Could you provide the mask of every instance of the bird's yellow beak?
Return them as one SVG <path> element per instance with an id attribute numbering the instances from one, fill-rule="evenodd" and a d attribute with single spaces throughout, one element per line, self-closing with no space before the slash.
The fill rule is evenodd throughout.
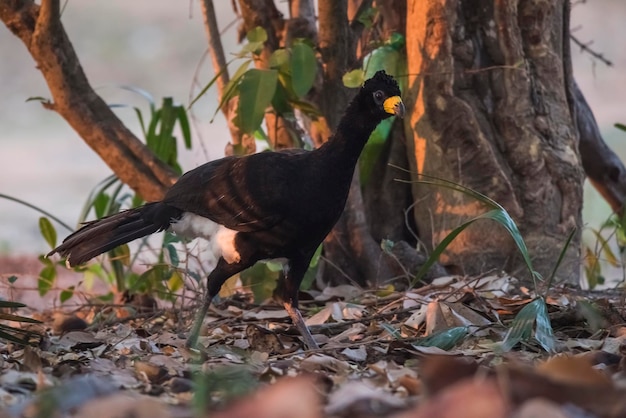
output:
<path id="1" fill-rule="evenodd" d="M 403 118 L 405 114 L 405 107 L 400 97 L 401 96 L 393 96 L 388 98 L 384 101 L 383 106 L 384 110 L 388 113 Z"/>

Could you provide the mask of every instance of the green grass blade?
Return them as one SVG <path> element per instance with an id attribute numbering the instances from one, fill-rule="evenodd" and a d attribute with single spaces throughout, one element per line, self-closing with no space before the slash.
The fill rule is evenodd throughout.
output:
<path id="1" fill-rule="evenodd" d="M 468 333 L 468 327 L 455 327 L 440 331 L 426 337 L 419 339 L 411 345 L 418 347 L 420 346 L 429 347 L 437 347 L 446 351 L 450 350 L 463 340 Z"/>
<path id="2" fill-rule="evenodd" d="M 559 267 L 563 260 L 565 256 L 567 250 L 577 230 L 576 228 L 573 228 L 568 237 L 562 249 L 551 273 L 546 282 L 545 289 L 544 297 L 545 297 L 555 277 Z"/>
<path id="3" fill-rule="evenodd" d="M 547 310 L 546 304 L 544 298 L 537 298 L 529 303 L 520 310 L 512 322 L 509 330 L 505 338 L 499 346 L 500 350 L 505 352 L 509 351 L 520 342 L 529 340 L 535 329 L 535 338 L 544 349 L 549 352 L 554 351 L 555 341 Z"/>
<path id="4" fill-rule="evenodd" d="M 7 195 L 0 193 L 0 198 L 2 198 L 22 205 L 32 209 L 55 221 L 60 225 L 72 232 L 74 229 L 62 221 L 57 217 L 46 211 L 34 205 L 20 199 Z"/>

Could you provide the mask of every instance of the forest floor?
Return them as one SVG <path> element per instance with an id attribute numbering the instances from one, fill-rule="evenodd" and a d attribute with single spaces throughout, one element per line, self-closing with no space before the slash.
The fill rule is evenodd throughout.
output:
<path id="1" fill-rule="evenodd" d="M 343 417 L 445 418 L 626 417 L 626 401 L 624 296 L 621 289 L 593 292 L 554 285 L 546 295 L 537 295 L 508 276 L 495 274 L 477 278 L 445 276 L 427 285 L 402 292 L 389 287 L 374 292 L 347 285 L 302 293 L 302 311 L 321 349 L 305 351 L 284 310 L 271 301 L 261 305 L 250 303 L 251 295 L 243 290 L 215 305 L 208 314 L 200 342 L 202 351 L 186 349 L 183 343 L 195 310 L 145 304 L 141 305 L 104 305 L 85 295 L 75 295 L 73 304 L 60 308 L 17 289 L 29 282 L 28 274 L 10 276 L 0 271 L 1 292 L 30 305 L 14 313 L 43 320 L 32 329 L 39 333 L 32 346 L 23 347 L 0 341 L 0 418 L 9 417 L 221 417 L 292 418 Z M 534 306 L 540 296 L 552 324 L 553 335 L 548 335 L 541 317 L 519 315 L 522 308 Z M 516 334 L 521 341 L 511 349 L 506 345 Z"/>

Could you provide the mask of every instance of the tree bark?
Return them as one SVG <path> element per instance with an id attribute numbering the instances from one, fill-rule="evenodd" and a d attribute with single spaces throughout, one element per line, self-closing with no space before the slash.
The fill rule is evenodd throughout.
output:
<path id="1" fill-rule="evenodd" d="M 363 285 L 367 283 L 376 285 L 393 276 L 392 272 L 378 242 L 373 239 L 365 213 L 358 166 L 357 168 L 350 189 L 345 212 L 324 242 L 324 256 L 329 266 L 323 270 L 326 278 L 331 284 L 345 282 L 346 276 Z M 324 80 L 320 100 L 320 109 L 332 129 L 336 126 L 351 97 L 351 92 L 343 86 L 342 76 L 354 66 L 357 59 L 355 53 L 356 46 L 347 16 L 347 3 L 331 0 L 320 0 L 318 4 L 319 28 L 319 44 L 324 70 Z"/>
<path id="2" fill-rule="evenodd" d="M 407 100 L 411 112 L 406 124 L 409 159 L 414 171 L 455 181 L 489 196 L 506 208 L 516 221 L 530 250 L 535 269 L 545 275 L 550 273 L 570 232 L 578 227 L 561 266 L 558 276 L 572 282 L 578 282 L 583 174 L 580 165 L 575 118 L 568 106 L 564 73 L 568 63 L 563 61 L 565 43 L 570 40 L 564 32 L 564 0 L 556 1 L 499 1 L 491 3 L 463 2 L 454 0 L 421 2 L 410 0 L 407 9 L 407 42 L 409 89 Z M 523 268 L 518 252 L 508 234 L 494 222 L 482 221 L 468 229 L 452 242 L 442 258 L 443 265 L 459 273 L 476 274 L 488 269 L 501 268 L 516 274 Z M 473 198 L 454 192 L 414 184 L 414 198 L 420 202 L 414 213 L 421 237 L 433 246 L 461 222 L 486 211 Z"/>
<path id="3" fill-rule="evenodd" d="M 0 18 L 11 32 L 22 40 L 32 56 L 45 79 L 51 93 L 53 102 L 44 103 L 45 107 L 59 113 L 83 139 L 103 160 L 120 179 L 146 200 L 150 201 L 159 200 L 170 185 L 174 183 L 177 177 L 173 170 L 160 160 L 135 136 L 127 129 L 106 104 L 94 91 L 89 84 L 74 50 L 60 21 L 60 8 L 58 0 L 43 0 L 40 7 L 32 1 L 24 0 L 1 0 L 0 5 Z"/>

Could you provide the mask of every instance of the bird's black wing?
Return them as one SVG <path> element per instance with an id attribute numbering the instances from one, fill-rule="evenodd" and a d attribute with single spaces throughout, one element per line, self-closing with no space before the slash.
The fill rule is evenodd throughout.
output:
<path id="1" fill-rule="evenodd" d="M 287 215 L 288 208 L 283 204 L 285 197 L 293 193 L 293 170 L 297 170 L 297 163 L 291 160 L 301 153 L 289 153 L 267 152 L 243 157 L 228 157 L 206 163 L 184 174 L 166 194 L 163 202 L 186 212 L 190 212 L 210 219 L 230 229 L 241 232 L 250 232 L 270 229 L 284 219 Z"/>

